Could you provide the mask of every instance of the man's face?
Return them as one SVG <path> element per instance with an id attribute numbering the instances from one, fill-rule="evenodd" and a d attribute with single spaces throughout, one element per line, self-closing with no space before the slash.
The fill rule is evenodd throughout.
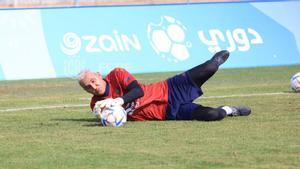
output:
<path id="1" fill-rule="evenodd" d="M 101 74 L 97 72 L 92 72 L 90 71 L 86 73 L 84 77 L 80 82 L 80 84 L 83 88 L 83 89 L 89 93 L 90 93 L 94 95 L 103 95 L 105 91 L 106 87 L 106 82 L 102 79 Z"/>

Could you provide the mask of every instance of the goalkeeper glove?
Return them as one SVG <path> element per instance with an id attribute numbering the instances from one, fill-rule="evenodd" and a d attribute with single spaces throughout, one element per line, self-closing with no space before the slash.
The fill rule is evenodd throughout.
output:
<path id="1" fill-rule="evenodd" d="M 118 105 L 122 106 L 124 104 L 124 100 L 120 97 L 114 99 L 110 98 L 107 98 L 107 99 L 96 102 L 96 103 L 93 110 L 93 113 L 99 120 L 101 116 L 101 111 L 105 108 L 116 105 Z"/>
<path id="2" fill-rule="evenodd" d="M 124 104 L 124 100 L 120 97 L 114 99 L 110 98 L 100 101 L 99 101 L 95 104 L 98 106 L 102 109 L 108 107 L 116 105 L 118 105 L 122 106 Z"/>

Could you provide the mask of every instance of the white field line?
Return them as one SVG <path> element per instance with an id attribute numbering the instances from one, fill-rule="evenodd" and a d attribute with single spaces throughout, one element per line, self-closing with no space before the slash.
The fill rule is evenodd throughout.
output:
<path id="1" fill-rule="evenodd" d="M 11 112 L 29 110 L 34 110 L 49 109 L 66 108 L 82 107 L 86 107 L 90 105 L 88 104 L 70 104 L 68 105 L 58 105 L 42 106 L 30 107 L 12 108 L 4 109 L 0 109 L 0 112 Z M 202 96 L 201 99 L 213 99 L 224 98 L 241 97 L 245 97 L 260 96 L 264 96 L 281 95 L 288 95 L 292 93 L 277 92 L 279 93 L 256 93 L 250 94 L 232 95 L 214 96 Z M 79 100 L 90 100 L 90 98 L 82 98 Z"/>
<path id="2" fill-rule="evenodd" d="M 1 109 L 0 108 L 0 112 L 12 112 L 17 111 L 32 110 L 48 109 L 66 108 L 82 107 L 90 106 L 88 105 L 90 104 L 76 104 L 78 105 L 72 104 L 74 105 L 57 105 L 43 106 L 29 107 L 17 108 Z"/>
<path id="3" fill-rule="evenodd" d="M 277 92 L 279 93 L 258 93 L 248 94 L 232 95 L 216 96 L 207 96 L 206 97 L 204 96 L 199 98 L 207 99 L 210 99 L 223 98 L 240 97 L 245 97 L 260 96 L 265 96 L 280 95 L 287 95 L 292 93 Z"/>

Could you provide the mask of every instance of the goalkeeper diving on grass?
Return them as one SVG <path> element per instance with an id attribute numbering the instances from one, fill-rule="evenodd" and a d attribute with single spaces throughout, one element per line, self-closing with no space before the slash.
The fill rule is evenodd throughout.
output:
<path id="1" fill-rule="evenodd" d="M 228 51 L 224 50 L 219 52 L 218 52 L 208 61 L 182 73 L 162 81 L 146 85 L 136 80 L 136 78 L 123 68 L 115 68 L 103 78 L 99 72 L 94 72 L 87 70 L 81 71 L 78 76 L 78 81 L 81 87 L 87 92 L 93 95 L 90 104 L 90 106 L 94 113 L 101 113 L 101 110 L 112 105 L 121 105 L 127 111 L 127 119 L 134 121 L 157 120 L 190 120 L 213 121 L 220 120 L 228 116 L 247 116 L 251 113 L 251 109 L 246 106 L 222 106 L 214 108 L 192 102 L 203 94 L 201 87 L 206 81 L 216 73 L 221 64 L 222 64 L 227 60 L 230 55 Z"/>

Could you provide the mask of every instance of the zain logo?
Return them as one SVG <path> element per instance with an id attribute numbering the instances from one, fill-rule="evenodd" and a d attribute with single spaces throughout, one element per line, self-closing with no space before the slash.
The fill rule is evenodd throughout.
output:
<path id="1" fill-rule="evenodd" d="M 67 54 L 65 55 L 73 56 L 79 53 L 81 49 L 81 40 L 79 36 L 75 33 L 71 32 L 66 33 L 63 37 L 63 41 L 60 45 L 60 47 L 63 53 Z"/>
<path id="2" fill-rule="evenodd" d="M 185 26 L 181 24 L 181 22 L 169 16 L 161 16 L 161 18 L 160 23 L 157 24 L 153 23 L 149 23 L 148 25 L 147 32 L 147 36 L 150 43 L 152 47 L 159 56 L 166 59 L 170 62 L 174 62 L 176 63 L 180 61 L 184 61 L 188 59 L 190 56 L 188 49 L 192 46 L 191 42 L 187 41 L 186 40 L 185 34 L 187 30 Z"/>

